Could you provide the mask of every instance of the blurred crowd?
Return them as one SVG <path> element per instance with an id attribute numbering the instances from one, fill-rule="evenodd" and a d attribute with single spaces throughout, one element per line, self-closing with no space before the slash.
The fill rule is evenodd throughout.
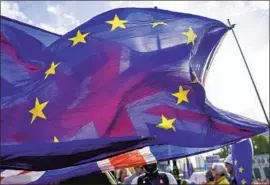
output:
<path id="1" fill-rule="evenodd" d="M 170 174 L 173 173 L 169 170 L 167 170 L 158 164 L 148 164 L 143 166 L 137 166 L 133 168 L 129 168 L 121 169 L 116 172 L 116 177 L 119 184 L 149 184 L 153 185 L 158 184 L 176 184 L 180 185 L 193 184 L 197 184 L 194 182 L 192 182 L 188 179 L 181 179 L 178 174 Z M 214 163 L 211 170 L 205 171 L 204 176 L 205 176 L 203 184 L 216 185 L 236 185 L 237 183 L 234 175 L 233 162 L 230 154 L 223 163 L 219 162 L 220 163 Z M 254 181 L 253 184 L 269 184 L 269 182 L 263 181 Z"/>
<path id="2" fill-rule="evenodd" d="M 116 174 L 117 179 L 119 184 L 152 184 L 150 185 L 159 184 L 177 184 L 181 185 L 190 184 L 196 184 L 187 179 L 182 179 L 158 167 L 158 164 L 154 163 L 155 164 L 149 164 L 142 166 L 137 166 L 133 168 L 127 168 L 118 170 Z M 205 180 L 204 184 L 208 184 L 227 185 L 231 184 L 232 185 L 237 185 L 236 181 L 234 177 L 233 166 L 231 156 L 228 156 L 224 163 L 215 163 L 212 165 L 212 169 L 205 172 Z"/>

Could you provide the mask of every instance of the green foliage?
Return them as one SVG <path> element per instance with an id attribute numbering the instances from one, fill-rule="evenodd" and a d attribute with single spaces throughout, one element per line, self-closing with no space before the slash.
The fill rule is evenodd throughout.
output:
<path id="1" fill-rule="evenodd" d="M 254 155 L 261 154 L 269 154 L 270 152 L 270 147 L 269 138 L 263 135 L 260 135 L 256 136 L 251 139 L 253 144 L 254 154 Z M 218 155 L 222 158 L 226 158 L 228 156 L 230 148 L 229 146 L 224 146 L 226 147 L 221 148 L 219 152 L 214 155 Z"/>
<path id="2" fill-rule="evenodd" d="M 270 149 L 269 138 L 263 135 L 259 135 L 253 138 L 252 139 L 252 140 L 254 151 L 255 156 L 257 154 L 268 154 L 270 153 Z"/>
<path id="3" fill-rule="evenodd" d="M 222 158 L 226 158 L 228 156 L 230 147 L 228 146 L 224 146 L 226 147 L 221 148 L 221 150 L 217 153 L 214 155 L 219 155 L 221 159 Z"/>
<path id="4" fill-rule="evenodd" d="M 269 138 L 263 135 L 259 135 L 254 137 L 253 136 L 252 140 L 254 152 L 254 155 L 261 154 L 269 154 L 270 152 L 270 147 Z M 218 153 L 215 153 L 215 155 L 219 155 L 221 159 L 222 158 L 226 158 L 228 156 L 230 148 L 229 146 L 226 146 L 222 148 L 221 149 Z"/>

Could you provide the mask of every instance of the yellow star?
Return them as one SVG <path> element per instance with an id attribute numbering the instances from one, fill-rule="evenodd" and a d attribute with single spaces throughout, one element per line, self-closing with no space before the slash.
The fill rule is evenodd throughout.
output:
<path id="1" fill-rule="evenodd" d="M 235 159 L 234 164 L 237 165 L 237 160 L 236 161 Z"/>
<path id="2" fill-rule="evenodd" d="M 197 39 L 197 36 L 193 31 L 191 27 L 188 28 L 190 29 L 186 32 L 182 32 L 183 35 L 187 36 L 187 44 L 192 43 L 194 47 L 195 42 L 194 44 L 196 37 Z"/>
<path id="3" fill-rule="evenodd" d="M 57 137 L 55 135 L 54 137 L 54 143 L 58 143 L 59 141 Z"/>
<path id="4" fill-rule="evenodd" d="M 55 71 L 56 67 L 61 63 L 54 64 L 56 63 L 52 62 L 50 67 L 45 73 L 45 78 L 43 79 L 46 79 L 51 73 L 52 75 L 56 73 Z"/>
<path id="5" fill-rule="evenodd" d="M 198 83 L 198 81 L 199 83 L 198 78 L 195 72 L 193 71 L 192 73 L 194 77 L 194 81 L 193 79 L 192 83 Z"/>
<path id="6" fill-rule="evenodd" d="M 80 42 L 81 43 L 86 43 L 85 38 L 89 33 L 86 33 L 82 34 L 79 29 L 77 32 L 77 35 L 74 37 L 67 39 L 73 41 L 72 47 L 76 45 Z"/>
<path id="7" fill-rule="evenodd" d="M 242 173 L 243 173 L 244 169 L 242 166 L 239 168 L 239 172 Z"/>
<path id="8" fill-rule="evenodd" d="M 245 179 L 244 179 L 241 181 L 242 185 L 245 185 L 246 183 Z"/>
<path id="9" fill-rule="evenodd" d="M 36 118 L 37 117 L 39 117 L 43 119 L 46 119 L 46 117 L 43 112 L 43 110 L 46 106 L 48 103 L 48 101 L 41 104 L 39 102 L 38 98 L 36 98 L 35 105 L 35 107 L 29 111 L 32 115 L 31 125 Z"/>
<path id="10" fill-rule="evenodd" d="M 161 116 L 162 120 L 163 121 L 156 126 L 158 127 L 166 130 L 173 129 L 175 131 L 176 131 L 174 125 L 173 127 L 173 123 L 174 123 L 176 119 L 175 118 L 173 119 L 168 119 L 162 114 Z"/>
<path id="11" fill-rule="evenodd" d="M 189 102 L 188 99 L 188 97 L 187 96 L 190 90 L 184 90 L 182 86 L 180 84 L 179 88 L 179 92 L 177 93 L 171 94 L 174 96 L 178 98 L 177 103 L 178 106 L 181 102 L 182 104 L 182 101 Z"/>
<path id="12" fill-rule="evenodd" d="M 107 21 L 105 22 L 112 25 L 111 31 L 112 31 L 119 27 L 125 29 L 126 28 L 124 24 L 128 22 L 127 20 L 120 20 L 118 16 L 116 15 L 118 14 L 115 14 L 114 19 L 110 21 Z"/>
<path id="13" fill-rule="evenodd" d="M 159 25 L 167 25 L 167 23 L 163 22 L 153 22 L 152 24 L 151 22 L 152 28 L 153 28 Z"/>

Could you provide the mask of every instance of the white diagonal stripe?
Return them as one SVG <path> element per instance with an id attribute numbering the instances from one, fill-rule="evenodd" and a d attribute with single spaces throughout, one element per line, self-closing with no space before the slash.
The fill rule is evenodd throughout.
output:
<path id="1" fill-rule="evenodd" d="M 115 170 L 113 165 L 111 163 L 109 159 L 103 159 L 105 160 L 98 161 L 97 164 L 100 169 L 102 172 L 109 171 L 114 171 Z"/>
<path id="2" fill-rule="evenodd" d="M 147 164 L 156 163 L 157 163 L 157 161 L 155 157 L 152 153 L 149 146 L 147 147 L 145 147 L 139 150 L 140 154 L 142 155 Z"/>
<path id="3" fill-rule="evenodd" d="M 1 177 L 5 177 L 4 178 L 11 176 L 17 175 L 23 172 L 23 170 L 3 170 L 5 171 L 1 172 Z"/>
<path id="4" fill-rule="evenodd" d="M 18 184 L 22 185 L 23 184 L 27 184 L 35 181 L 39 179 L 45 172 L 46 171 L 36 171 L 32 172 L 29 172 L 24 174 L 18 175 L 14 175 L 6 177 L 1 180 L 1 184 Z M 7 171 L 15 171 L 13 170 L 4 170 Z M 10 173 L 14 173 L 12 172 L 7 172 Z"/>

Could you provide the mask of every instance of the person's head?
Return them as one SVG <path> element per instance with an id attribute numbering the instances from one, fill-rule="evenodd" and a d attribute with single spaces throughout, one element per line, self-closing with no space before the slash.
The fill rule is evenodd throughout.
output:
<path id="1" fill-rule="evenodd" d="M 142 166 L 136 166 L 135 168 L 134 166 L 135 173 L 139 175 L 145 172 L 144 171 L 144 170 Z"/>
<path id="2" fill-rule="evenodd" d="M 129 176 L 130 175 L 130 171 L 129 173 L 128 169 L 124 168 L 125 169 L 120 169 L 118 172 L 118 177 L 119 181 L 124 182 L 125 178 Z"/>
<path id="3" fill-rule="evenodd" d="M 148 164 L 143 166 L 144 170 L 146 174 L 153 174 L 157 172 L 158 171 L 157 164 L 155 163 L 151 164 Z"/>
<path id="4" fill-rule="evenodd" d="M 214 163 L 212 166 L 212 173 L 215 180 L 218 180 L 220 177 L 227 176 L 227 171 L 225 165 L 222 163 Z"/>
<path id="5" fill-rule="evenodd" d="M 232 156 L 230 155 L 228 155 L 224 162 L 225 164 L 226 170 L 227 168 L 228 173 L 232 175 L 233 173 L 233 165 Z"/>
<path id="6" fill-rule="evenodd" d="M 208 183 L 214 181 L 214 178 L 211 170 L 208 170 L 205 175 L 206 181 Z"/>
<path id="7" fill-rule="evenodd" d="M 186 185 L 191 184 L 191 181 L 190 181 L 186 179 L 184 179 L 183 181 L 182 179 L 181 185 Z"/>

